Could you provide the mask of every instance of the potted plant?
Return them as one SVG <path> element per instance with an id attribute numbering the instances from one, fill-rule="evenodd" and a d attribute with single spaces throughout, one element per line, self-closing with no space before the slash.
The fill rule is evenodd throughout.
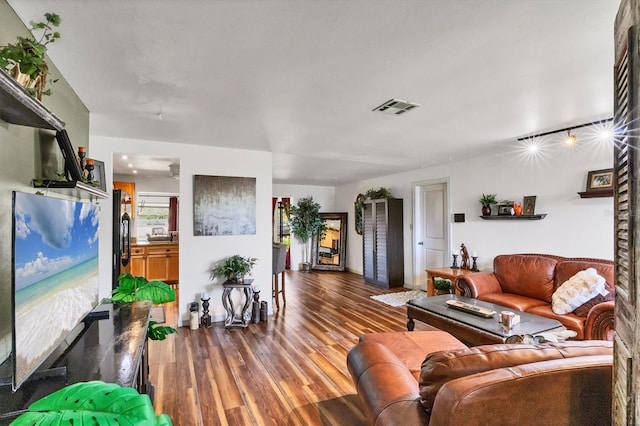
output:
<path id="1" fill-rule="evenodd" d="M 491 215 L 491 206 L 492 204 L 496 204 L 497 200 L 496 201 L 497 194 L 486 194 L 486 196 L 483 192 L 482 196 L 479 201 L 481 203 L 482 207 L 482 214 L 483 216 L 487 216 Z"/>
<path id="2" fill-rule="evenodd" d="M 216 263 L 210 270 L 212 280 L 216 277 L 221 277 L 224 281 L 229 280 L 242 283 L 246 275 L 249 275 L 257 260 L 256 258 L 248 257 L 244 257 L 237 254 L 226 258 Z"/>
<path id="3" fill-rule="evenodd" d="M 48 66 L 45 60 L 45 55 L 48 45 L 54 42 L 61 37 L 59 32 L 54 31 L 53 27 L 58 27 L 61 21 L 59 15 L 52 13 L 45 13 L 46 22 L 30 22 L 31 37 L 17 37 L 17 42 L 8 44 L 0 48 L 0 67 L 8 71 L 19 83 L 40 100 L 42 96 L 51 94 L 50 89 L 45 90 L 47 80 Z M 33 32 L 43 30 L 40 40 L 35 39 Z"/>
<path id="4" fill-rule="evenodd" d="M 302 269 L 306 271 L 310 271 L 309 248 L 311 238 L 316 235 L 323 236 L 326 229 L 325 223 L 320 214 L 320 205 L 314 201 L 312 196 L 302 198 L 294 205 L 290 207 L 290 227 L 293 234 L 303 245 L 303 254 Z"/>
<path id="5" fill-rule="evenodd" d="M 112 291 L 112 301 L 116 303 L 119 302 L 130 302 L 146 300 L 151 300 L 153 304 L 162 304 L 174 301 L 176 297 L 175 290 L 165 283 L 160 281 L 149 281 L 143 277 L 136 277 L 130 274 L 121 274 L 118 278 L 118 287 Z M 175 329 L 169 326 L 158 326 L 155 321 L 149 321 L 148 334 L 149 339 L 154 340 L 164 340 L 168 334 L 175 333 Z"/>
<path id="6" fill-rule="evenodd" d="M 447 279 L 439 277 L 434 277 L 433 280 L 433 284 L 435 291 L 436 289 L 436 294 L 440 295 L 441 294 L 451 294 L 452 292 L 452 281 L 449 279 Z"/>

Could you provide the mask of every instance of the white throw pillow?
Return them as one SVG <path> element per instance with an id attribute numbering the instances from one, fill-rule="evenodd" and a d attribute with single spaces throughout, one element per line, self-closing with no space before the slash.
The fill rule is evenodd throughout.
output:
<path id="1" fill-rule="evenodd" d="M 552 309 L 555 314 L 566 314 L 575 310 L 575 309 L 599 294 L 604 295 L 608 294 L 605 288 L 605 279 L 599 275 L 594 268 L 589 268 L 579 272 L 561 285 L 552 295 Z"/>

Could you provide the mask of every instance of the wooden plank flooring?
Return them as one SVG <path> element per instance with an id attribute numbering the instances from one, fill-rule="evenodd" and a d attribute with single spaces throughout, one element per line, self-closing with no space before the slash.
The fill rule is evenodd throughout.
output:
<path id="1" fill-rule="evenodd" d="M 164 342 L 150 342 L 150 378 L 155 387 L 155 407 L 157 413 L 168 413 L 175 425 L 362 425 L 366 423 L 346 365 L 346 354 L 356 343 L 359 335 L 372 332 L 406 330 L 406 307 L 394 308 L 371 299 L 371 295 L 408 290 L 404 289 L 385 289 L 365 284 L 361 276 L 353 273 L 319 272 L 286 272 L 287 303 L 266 322 L 251 325 L 244 329 L 225 329 L 221 322 L 208 329 L 191 330 L 183 326 Z M 176 303 L 166 307 L 168 323 L 175 323 L 177 319 Z M 416 322 L 416 330 L 428 330 L 429 326 Z"/>

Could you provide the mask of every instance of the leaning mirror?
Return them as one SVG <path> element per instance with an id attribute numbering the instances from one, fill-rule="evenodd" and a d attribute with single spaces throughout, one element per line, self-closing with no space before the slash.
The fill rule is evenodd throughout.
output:
<path id="1" fill-rule="evenodd" d="M 326 231 L 322 237 L 314 236 L 312 243 L 312 269 L 317 270 L 345 271 L 346 249 L 346 239 L 347 213 L 319 213 L 326 225 Z"/>

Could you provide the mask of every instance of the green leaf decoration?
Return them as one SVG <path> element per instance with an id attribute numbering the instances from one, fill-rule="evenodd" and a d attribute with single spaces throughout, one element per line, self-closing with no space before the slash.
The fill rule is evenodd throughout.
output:
<path id="1" fill-rule="evenodd" d="M 177 332 L 173 327 L 167 326 L 156 326 L 156 322 L 151 320 L 149 323 L 148 332 L 147 334 L 150 340 L 165 340 L 167 335 Z"/>
<path id="2" fill-rule="evenodd" d="M 28 411 L 12 422 L 10 426 L 20 426 L 71 425 L 75 426 L 90 425 L 115 425 L 122 426 L 126 425 L 153 426 L 157 425 L 168 426 L 172 425 L 170 418 L 164 414 L 156 417 L 149 396 L 144 394 L 139 394 L 135 389 L 98 381 L 92 381 L 73 384 L 51 394 L 30 405 Z"/>
<path id="3" fill-rule="evenodd" d="M 175 291 L 168 285 L 161 281 L 149 281 L 143 277 L 136 277 L 130 274 L 122 274 L 119 278 L 119 285 L 112 293 L 112 300 L 116 302 L 129 302 L 145 300 L 151 300 L 153 304 L 160 304 L 175 301 Z"/>

